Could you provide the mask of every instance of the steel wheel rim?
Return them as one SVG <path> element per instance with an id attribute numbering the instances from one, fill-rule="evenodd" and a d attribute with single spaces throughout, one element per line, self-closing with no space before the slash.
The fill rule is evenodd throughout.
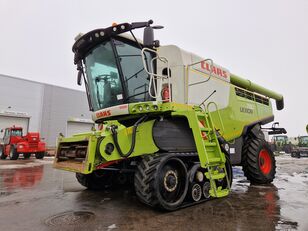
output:
<path id="1" fill-rule="evenodd" d="M 268 151 L 269 150 L 263 149 L 262 149 L 259 154 L 259 165 L 260 169 L 262 172 L 262 173 L 266 175 L 270 173 L 272 168 L 272 160 L 270 155 Z"/>
<path id="2" fill-rule="evenodd" d="M 187 174 L 186 170 L 181 164 L 181 162 L 174 159 L 167 161 L 163 167 L 162 166 L 161 173 L 162 173 L 159 178 L 159 191 L 160 196 L 163 201 L 163 203 L 170 204 L 176 203 L 181 200 L 182 200 L 183 196 L 183 194 L 186 194 L 187 190 Z M 166 182 L 168 181 L 168 177 L 172 177 L 172 182 Z"/>
<path id="3" fill-rule="evenodd" d="M 202 189 L 203 193 L 203 195 L 206 199 L 210 198 L 210 191 L 209 193 L 210 189 L 210 182 L 205 182 L 203 185 Z"/>
<path id="4" fill-rule="evenodd" d="M 198 184 L 194 184 L 191 191 L 192 197 L 192 199 L 196 202 L 200 200 L 202 196 L 202 192 L 203 193 L 200 185 Z"/>

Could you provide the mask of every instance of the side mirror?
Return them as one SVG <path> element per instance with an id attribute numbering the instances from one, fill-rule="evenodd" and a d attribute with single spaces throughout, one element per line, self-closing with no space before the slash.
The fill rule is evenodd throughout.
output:
<path id="1" fill-rule="evenodd" d="M 161 26 L 152 26 L 152 27 L 149 25 L 144 28 L 143 43 L 143 45 L 146 47 L 150 47 L 151 49 L 154 45 L 154 47 L 159 47 L 160 43 L 159 40 L 154 40 L 154 29 L 162 29 L 165 27 Z"/>
<path id="2" fill-rule="evenodd" d="M 143 44 L 146 47 L 153 47 L 154 41 L 154 31 L 152 27 L 148 26 L 144 28 Z"/>

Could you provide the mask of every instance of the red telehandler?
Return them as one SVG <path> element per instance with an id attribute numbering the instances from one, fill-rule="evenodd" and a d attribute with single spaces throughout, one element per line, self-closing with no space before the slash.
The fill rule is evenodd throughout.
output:
<path id="1" fill-rule="evenodd" d="M 36 159 L 42 159 L 46 153 L 45 142 L 40 141 L 40 134 L 37 132 L 30 132 L 23 136 L 22 131 L 22 127 L 13 126 L 5 129 L 3 138 L 0 144 L 0 159 L 6 159 L 8 155 L 11 160 L 17 160 L 20 154 L 23 154 L 24 158 L 26 159 L 30 158 L 31 154 L 35 154 Z M 0 132 L 3 133 L 3 128 Z"/>

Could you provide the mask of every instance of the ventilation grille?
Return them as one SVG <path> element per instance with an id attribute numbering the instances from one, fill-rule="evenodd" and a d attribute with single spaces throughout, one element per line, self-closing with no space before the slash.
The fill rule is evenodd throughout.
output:
<path id="1" fill-rule="evenodd" d="M 237 96 L 251 100 L 268 106 L 269 104 L 269 98 L 255 94 L 249 91 L 239 88 L 235 87 L 235 91 Z"/>

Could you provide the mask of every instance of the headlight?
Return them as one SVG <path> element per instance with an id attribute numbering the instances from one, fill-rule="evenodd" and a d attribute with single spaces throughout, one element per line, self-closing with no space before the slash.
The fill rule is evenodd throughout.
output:
<path id="1" fill-rule="evenodd" d="M 21 149 L 25 146 L 22 145 L 17 146 Z"/>

